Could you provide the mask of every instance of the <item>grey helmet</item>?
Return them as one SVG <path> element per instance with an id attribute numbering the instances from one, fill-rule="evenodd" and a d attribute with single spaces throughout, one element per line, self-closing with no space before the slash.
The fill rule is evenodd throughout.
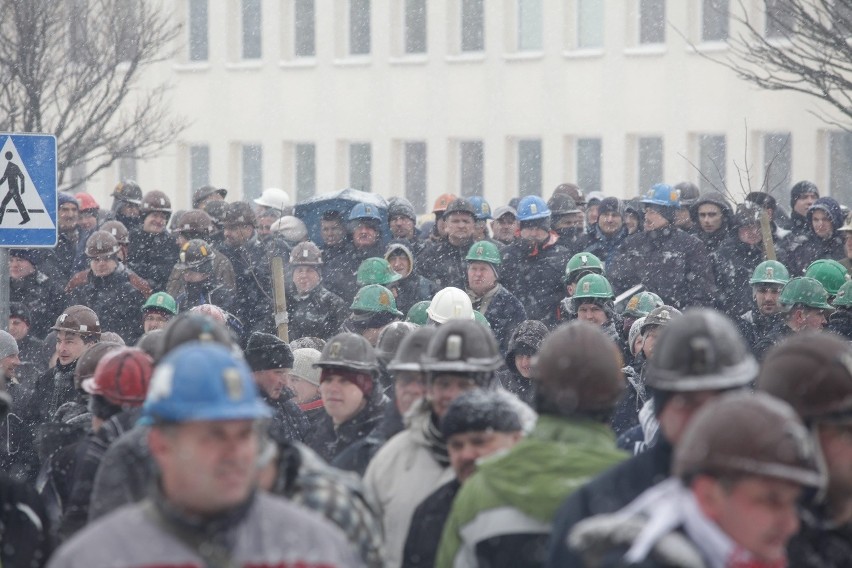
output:
<path id="1" fill-rule="evenodd" d="M 490 373 L 500 367 L 503 361 L 495 338 L 491 330 L 472 320 L 451 319 L 440 327 L 431 340 L 423 359 L 423 369 L 428 373 Z"/>
<path id="2" fill-rule="evenodd" d="M 390 372 L 404 371 L 423 372 L 422 362 L 422 358 L 426 351 L 432 338 L 439 329 L 434 326 L 423 326 L 405 336 L 399 346 L 394 357 L 387 366 Z"/>
<path id="3" fill-rule="evenodd" d="M 324 346 L 319 360 L 315 363 L 313 367 L 324 368 L 337 368 L 368 372 L 374 375 L 378 374 L 379 366 L 375 351 L 370 343 L 363 336 L 353 333 L 345 332 L 333 336 Z"/>

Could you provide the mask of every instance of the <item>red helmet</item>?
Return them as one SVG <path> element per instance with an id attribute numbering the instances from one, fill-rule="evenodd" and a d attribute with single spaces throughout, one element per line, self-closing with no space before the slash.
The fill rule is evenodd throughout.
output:
<path id="1" fill-rule="evenodd" d="M 93 377 L 84 381 L 82 385 L 83 389 L 90 394 L 103 396 L 110 403 L 119 406 L 141 406 L 145 399 L 153 368 L 153 360 L 149 355 L 140 349 L 132 347 L 125 347 L 107 353 L 98 363 Z"/>

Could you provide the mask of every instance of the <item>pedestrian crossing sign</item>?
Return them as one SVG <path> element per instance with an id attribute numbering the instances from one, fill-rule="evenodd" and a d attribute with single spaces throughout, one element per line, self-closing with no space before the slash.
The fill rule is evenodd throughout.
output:
<path id="1" fill-rule="evenodd" d="M 0 133 L 0 247 L 26 248 L 35 247 L 54 247 L 57 242 L 57 146 L 55 136 L 42 134 Z"/>

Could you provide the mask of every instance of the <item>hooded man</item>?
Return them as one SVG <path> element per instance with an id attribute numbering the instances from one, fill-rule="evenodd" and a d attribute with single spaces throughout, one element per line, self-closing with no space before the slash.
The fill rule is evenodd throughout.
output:
<path id="1" fill-rule="evenodd" d="M 695 233 L 705 245 L 709 253 L 715 252 L 728 237 L 731 233 L 732 221 L 732 208 L 723 194 L 713 191 L 700 196 L 690 208 L 690 214 L 698 229 Z"/>
<path id="2" fill-rule="evenodd" d="M 838 202 L 830 197 L 823 197 L 816 200 L 807 211 L 806 216 L 808 230 L 797 236 L 792 231 L 780 245 L 787 251 L 786 264 L 792 275 L 803 275 L 808 266 L 815 260 L 824 258 L 835 260 L 845 258 L 844 233 L 839 230 L 844 225 L 842 211 Z"/>
<path id="3" fill-rule="evenodd" d="M 386 285 L 394 293 L 398 309 L 404 313 L 408 312 L 414 304 L 421 301 L 430 300 L 436 291 L 434 284 L 430 281 L 417 273 L 415 269 L 415 257 L 412 251 L 405 242 L 393 241 L 388 246 L 384 256 L 393 271 L 400 275 L 400 279 Z"/>

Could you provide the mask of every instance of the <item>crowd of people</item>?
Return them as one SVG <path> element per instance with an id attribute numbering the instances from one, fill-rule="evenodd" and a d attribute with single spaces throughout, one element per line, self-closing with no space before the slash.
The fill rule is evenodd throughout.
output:
<path id="1" fill-rule="evenodd" d="M 296 215 L 286 192 L 271 187 L 255 200 L 227 202 L 227 190 L 207 185 L 194 191 L 191 210 L 173 212 L 169 196 L 128 181 L 117 185 L 108 211 L 87 194 L 59 193 L 58 244 L 52 249 L 10 249 L 10 331 L 0 331 L 0 566 L 33 567 L 440 567 L 628 566 L 729 567 L 846 567 L 852 553 L 852 220 L 839 203 L 805 180 L 791 187 L 789 213 L 770 193 L 752 192 L 740 203 L 688 183 L 655 185 L 637 199 L 623 200 L 562 183 L 549 198 L 519 197 L 493 210 L 483 198 L 440 195 L 425 223 L 405 198 L 326 209 L 312 228 Z M 285 279 L 274 283 L 274 258 L 283 260 Z M 286 310 L 274 300 L 276 285 L 286 290 Z"/>

